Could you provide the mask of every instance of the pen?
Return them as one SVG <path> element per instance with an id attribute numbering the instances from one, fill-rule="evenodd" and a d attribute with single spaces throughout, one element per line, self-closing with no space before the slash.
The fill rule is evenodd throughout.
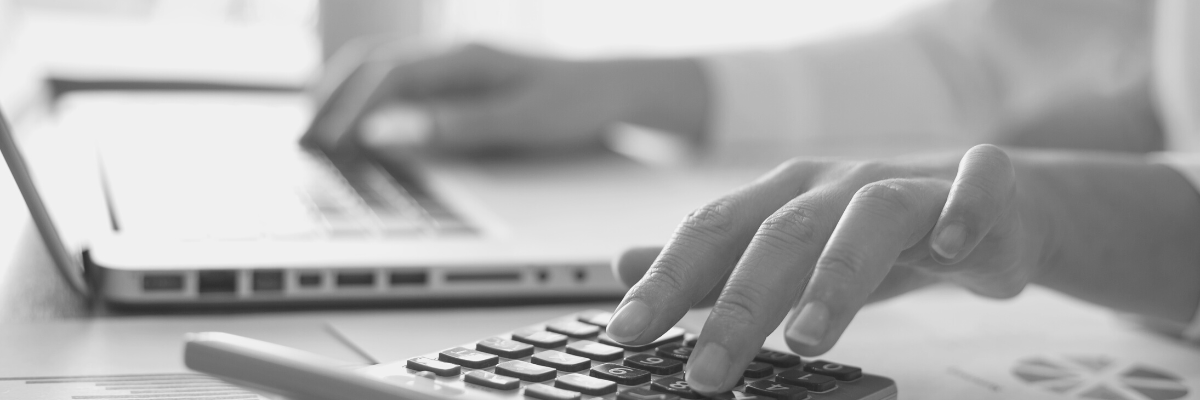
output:
<path id="1" fill-rule="evenodd" d="M 345 399 L 368 400 L 444 400 L 446 396 L 438 394 L 440 384 L 427 378 L 411 375 L 401 375 L 382 378 L 370 376 L 337 365 L 333 361 L 317 355 L 292 348 L 221 332 L 189 333 L 186 338 L 184 360 L 187 367 L 237 384 L 299 400 L 324 400 Z"/>

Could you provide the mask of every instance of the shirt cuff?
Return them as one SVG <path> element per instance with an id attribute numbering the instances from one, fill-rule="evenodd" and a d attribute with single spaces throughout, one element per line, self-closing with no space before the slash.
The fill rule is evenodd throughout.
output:
<path id="1" fill-rule="evenodd" d="M 1150 163 L 1164 165 L 1171 167 L 1180 173 L 1191 184 L 1193 188 L 1200 190 L 1200 152 L 1162 152 L 1149 154 L 1148 160 Z M 1182 330 L 1182 336 L 1189 341 L 1200 342 L 1200 305 L 1198 305 L 1197 313 L 1186 327 Z"/>

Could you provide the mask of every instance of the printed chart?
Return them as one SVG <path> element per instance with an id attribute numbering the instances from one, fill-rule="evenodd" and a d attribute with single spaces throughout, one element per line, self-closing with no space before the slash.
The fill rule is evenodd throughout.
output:
<path id="1" fill-rule="evenodd" d="M 1070 398 L 1104 400 L 1172 400 L 1185 398 L 1189 393 L 1189 388 L 1176 376 L 1162 370 L 1135 363 L 1124 362 L 1103 356 L 1090 356 L 1068 355 L 1066 356 L 1041 356 L 1029 358 L 1021 361 L 1013 368 L 1012 373 L 1023 382 Z"/>

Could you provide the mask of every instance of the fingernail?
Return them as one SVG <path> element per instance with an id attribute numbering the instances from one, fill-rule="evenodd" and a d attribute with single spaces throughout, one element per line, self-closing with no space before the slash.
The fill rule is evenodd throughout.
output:
<path id="1" fill-rule="evenodd" d="M 617 310 L 611 320 L 607 328 L 608 335 L 613 339 L 619 342 L 629 342 L 638 338 L 648 327 L 652 317 L 650 308 L 642 302 L 637 300 L 632 300 Z"/>
<path id="2" fill-rule="evenodd" d="M 941 256 L 948 259 L 952 259 L 960 252 L 965 240 L 965 230 L 964 226 L 958 223 L 951 223 L 943 228 L 934 239 L 932 243 L 932 248 Z"/>
<path id="3" fill-rule="evenodd" d="M 721 345 L 714 343 L 707 343 L 695 351 L 694 357 L 689 363 L 689 368 L 686 374 L 687 383 L 693 390 L 704 393 L 716 393 L 728 377 L 730 370 L 731 361 L 727 350 Z"/>
<path id="4" fill-rule="evenodd" d="M 818 346 L 823 339 L 828 327 L 829 319 L 829 312 L 827 307 L 823 303 L 817 302 L 810 302 L 802 307 L 796 318 L 788 328 L 786 336 L 790 339 L 808 346 Z"/>

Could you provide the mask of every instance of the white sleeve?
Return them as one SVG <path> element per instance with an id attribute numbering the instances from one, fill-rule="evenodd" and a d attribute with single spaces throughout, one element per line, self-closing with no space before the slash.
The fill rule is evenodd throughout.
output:
<path id="1" fill-rule="evenodd" d="M 1150 162 L 1171 166 L 1188 180 L 1194 188 L 1200 189 L 1200 118 L 1200 81 L 1197 77 L 1200 70 L 1200 52 L 1195 49 L 1195 35 L 1200 32 L 1200 5 L 1190 0 L 1164 0 L 1158 4 L 1154 43 L 1156 60 L 1154 74 L 1155 93 L 1164 127 L 1168 152 L 1159 153 L 1151 155 Z M 1197 314 L 1182 332 L 1183 336 L 1191 341 L 1200 342 L 1200 305 Z"/>
<path id="2" fill-rule="evenodd" d="M 1193 188 L 1200 188 L 1200 152 L 1163 152 L 1151 154 L 1148 159 L 1152 163 L 1166 165 L 1171 167 L 1180 173 L 1191 184 Z M 1196 314 L 1188 325 L 1182 328 L 1182 336 L 1187 339 L 1194 342 L 1200 342 L 1200 306 L 1198 306 Z"/>
<path id="3" fill-rule="evenodd" d="M 755 51 L 715 55 L 706 59 L 713 95 L 709 142 L 717 147 L 751 143 L 789 144 L 838 142 L 879 144 L 900 136 L 930 142 L 940 139 L 962 141 L 970 138 L 963 132 L 974 131 L 968 111 L 961 107 L 938 69 L 911 36 L 886 34 L 882 32 L 781 51 Z"/>
<path id="4" fill-rule="evenodd" d="M 937 3 L 875 31 L 783 49 L 713 55 L 705 60 L 712 88 L 710 143 L 717 146 L 748 142 L 796 144 L 835 143 L 886 145 L 915 142 L 917 150 L 951 143 L 969 144 L 995 140 L 1006 122 L 1020 120 L 1050 107 L 1066 95 L 1080 92 L 1113 93 L 1143 82 L 1150 64 L 1145 50 L 1151 4 L 1110 0 L 1089 3 L 1089 12 L 1078 12 L 1078 2 L 1063 0 L 962 0 Z M 1087 46 L 1079 46 L 1080 38 L 1089 38 Z"/>

